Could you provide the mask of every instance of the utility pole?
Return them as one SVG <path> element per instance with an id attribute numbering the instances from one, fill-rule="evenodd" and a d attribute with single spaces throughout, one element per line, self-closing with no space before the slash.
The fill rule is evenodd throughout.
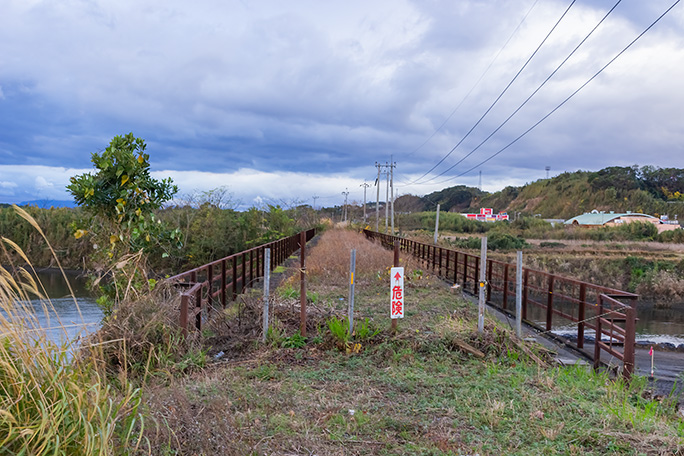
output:
<path id="1" fill-rule="evenodd" d="M 381 170 L 382 165 L 376 162 L 375 166 L 378 168 L 378 173 L 377 178 L 375 184 L 377 188 L 376 207 L 376 222 L 375 231 L 379 233 L 379 209 L 380 187 L 380 180 L 379 182 Z"/>
<path id="2" fill-rule="evenodd" d="M 395 234 L 394 225 L 394 197 L 393 174 L 393 170 L 396 166 L 396 163 L 392 161 L 392 157 L 391 155 L 390 172 L 390 177 L 391 199 L 391 234 L 393 235 Z"/>
<path id="3" fill-rule="evenodd" d="M 366 193 L 367 189 L 370 185 L 365 182 L 364 183 L 360 185 L 360 186 L 364 188 L 364 196 L 363 211 L 364 209 L 363 215 L 364 225 L 367 221 L 366 201 Z"/>
<path id="4" fill-rule="evenodd" d="M 344 217 L 343 221 L 347 222 L 347 198 L 349 194 L 348 188 L 344 190 L 346 191 L 341 193 L 345 196 L 344 207 Z"/>
<path id="5" fill-rule="evenodd" d="M 314 203 L 313 206 L 314 212 L 316 209 L 316 200 L 320 197 L 315 195 L 313 196 L 312 197 Z"/>
<path id="6" fill-rule="evenodd" d="M 388 171 L 389 164 L 385 163 L 387 164 L 384 165 L 386 169 L 385 175 L 386 173 L 386 193 L 385 216 L 385 233 L 387 234 L 389 229 L 389 225 L 388 227 L 389 221 L 389 187 L 390 181 L 389 183 L 390 174 Z"/>

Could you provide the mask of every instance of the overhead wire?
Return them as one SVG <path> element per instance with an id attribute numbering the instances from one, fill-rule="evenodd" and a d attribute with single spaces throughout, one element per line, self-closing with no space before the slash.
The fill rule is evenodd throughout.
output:
<path id="1" fill-rule="evenodd" d="M 470 129 L 456 145 L 429 170 L 408 185 L 417 183 L 422 179 L 429 174 L 445 161 L 470 135 L 494 107 L 517 79 L 545 43 L 561 22 L 576 2 L 576 0 L 572 0 L 570 4 L 565 10 L 561 16 L 534 51 L 499 95 Z"/>
<path id="2" fill-rule="evenodd" d="M 402 157 L 409 157 L 421 149 L 442 129 L 461 107 L 475 89 L 480 83 L 512 39 L 517 33 L 527 18 L 538 2 L 540 0 L 535 0 L 522 19 L 485 69 L 478 79 L 454 109 L 446 118 L 433 132 L 425 141 L 409 153 Z"/>
<path id="3" fill-rule="evenodd" d="M 460 164 L 478 150 L 514 117 L 547 83 L 591 36 L 616 8 L 623 0 L 618 0 L 613 6 L 571 52 L 521 104 L 494 130 L 489 135 L 467 154 L 451 166 L 437 175 L 422 183 L 428 183 L 447 173 Z"/>
<path id="4" fill-rule="evenodd" d="M 609 66 L 630 48 L 649 31 L 673 9 L 682 0 L 676 0 L 669 8 L 656 19 L 643 31 L 609 61 L 583 84 L 553 109 L 525 131 L 498 151 L 476 165 L 465 171 L 457 175 L 436 183 L 441 184 L 451 181 L 468 173 L 476 169 L 486 163 L 506 150 L 525 136 L 553 114 L 583 89 L 597 77 Z"/>

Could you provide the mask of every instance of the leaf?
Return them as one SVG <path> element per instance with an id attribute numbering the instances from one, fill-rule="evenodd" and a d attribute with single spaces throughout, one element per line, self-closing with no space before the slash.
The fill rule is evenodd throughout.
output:
<path id="1" fill-rule="evenodd" d="M 137 159 L 137 160 L 139 164 L 143 164 L 144 160 L 143 154 L 140 154 Z"/>
<path id="2" fill-rule="evenodd" d="M 169 254 L 165 252 L 163 253 L 162 254 L 162 258 L 166 258 L 169 257 Z"/>
<path id="3" fill-rule="evenodd" d="M 115 244 L 119 239 L 118 236 L 114 235 L 110 235 L 110 242 L 111 244 Z"/>
<path id="4" fill-rule="evenodd" d="M 88 233 L 88 231 L 83 229 L 79 229 L 74 233 L 74 237 L 77 239 L 79 239 L 83 236 Z"/>
<path id="5" fill-rule="evenodd" d="M 127 182 L 129 181 L 129 176 L 124 174 L 124 175 L 121 176 L 121 184 L 122 186 Z"/>

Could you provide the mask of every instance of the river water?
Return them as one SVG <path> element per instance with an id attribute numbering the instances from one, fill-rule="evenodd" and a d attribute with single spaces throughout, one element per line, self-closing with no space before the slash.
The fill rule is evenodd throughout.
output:
<path id="1" fill-rule="evenodd" d="M 684 303 L 676 303 L 670 306 L 658 306 L 653 302 L 638 301 L 637 306 L 636 342 L 671 343 L 675 345 L 684 344 Z M 553 332 L 560 335 L 575 337 L 577 333 L 577 326 L 554 314 Z M 546 316 L 545 311 L 535 306 L 529 306 L 528 311 L 528 317 L 541 327 L 545 326 Z M 565 312 L 576 314 L 575 306 L 561 306 Z M 593 337 L 593 331 L 587 329 L 586 334 Z"/>
<path id="2" fill-rule="evenodd" d="M 31 301 L 38 324 L 44 329 L 48 339 L 58 343 L 75 340 L 78 336 L 97 330 L 103 315 L 101 310 L 86 285 L 86 279 L 74 273 L 67 273 L 67 277 L 76 297 L 75 302 L 60 271 L 56 270 L 38 271 L 38 277 L 47 292 L 51 304 L 44 305 L 38 300 Z"/>

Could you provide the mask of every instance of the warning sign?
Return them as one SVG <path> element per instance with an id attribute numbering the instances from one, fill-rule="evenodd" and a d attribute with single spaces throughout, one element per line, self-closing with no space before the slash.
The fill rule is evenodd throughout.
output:
<path id="1" fill-rule="evenodd" d="M 391 319 L 404 318 L 404 267 L 395 267 L 391 269 L 390 279 L 391 278 L 390 284 L 391 304 Z"/>

